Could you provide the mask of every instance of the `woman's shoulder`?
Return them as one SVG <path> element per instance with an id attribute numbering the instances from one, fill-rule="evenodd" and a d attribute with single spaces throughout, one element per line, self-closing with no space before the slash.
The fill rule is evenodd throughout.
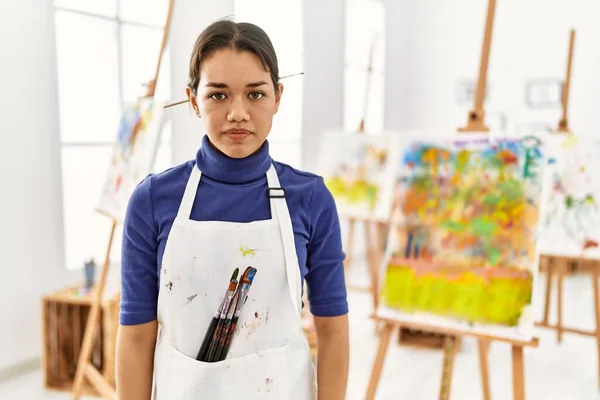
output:
<path id="1" fill-rule="evenodd" d="M 154 172 L 149 174 L 142 180 L 139 183 L 132 194 L 131 201 L 138 202 L 144 199 L 153 203 L 158 199 L 169 197 L 174 194 L 183 191 L 189 178 L 190 174 L 195 162 L 190 160 L 159 172 Z"/>
<path id="2" fill-rule="evenodd" d="M 277 161 L 273 161 L 282 187 L 286 190 L 306 190 L 311 188 L 323 181 L 322 177 L 316 174 L 293 167 L 291 165 Z"/>
<path id="3" fill-rule="evenodd" d="M 147 179 L 151 180 L 152 188 L 157 187 L 167 186 L 183 182 L 184 186 L 186 184 L 192 170 L 195 164 L 195 160 L 190 160 L 183 163 L 168 168 L 162 171 L 154 173 L 148 175 Z"/>
<path id="4" fill-rule="evenodd" d="M 323 177 L 315 173 L 305 171 L 274 160 L 275 167 L 278 174 L 281 185 L 286 192 L 289 193 L 288 200 L 299 197 L 306 201 L 310 207 L 314 209 L 316 205 L 319 209 L 335 207 L 333 198 L 329 190 L 325 184 Z"/>

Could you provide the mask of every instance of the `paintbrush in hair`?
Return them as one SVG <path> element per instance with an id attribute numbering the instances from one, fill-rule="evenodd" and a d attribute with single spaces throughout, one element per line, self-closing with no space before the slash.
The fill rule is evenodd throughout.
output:
<path id="1" fill-rule="evenodd" d="M 244 274 L 243 280 L 239 286 L 242 286 L 241 292 L 238 298 L 233 317 L 227 331 L 223 348 L 221 352 L 219 361 L 225 360 L 231 345 L 232 339 L 236 329 L 238 320 L 241 313 L 243 307 L 248 297 L 248 294 L 257 270 L 253 267 L 249 272 Z"/>
<path id="2" fill-rule="evenodd" d="M 228 289 L 223 296 L 219 305 L 212 318 L 196 358 L 199 361 L 204 361 L 210 342 L 218 323 L 221 312 L 224 306 L 226 301 L 229 288 Z M 239 273 L 239 268 L 236 268 L 233 273 L 230 279 L 230 284 L 236 280 Z"/>
<path id="3" fill-rule="evenodd" d="M 227 315 L 228 309 L 231 303 L 232 298 L 236 289 L 237 283 L 237 279 L 232 279 L 228 287 L 223 306 L 221 310 L 215 329 L 210 338 L 208 348 L 202 360 L 206 362 L 211 362 L 217 347 L 217 340 L 220 335 L 223 325 L 225 319 Z"/>

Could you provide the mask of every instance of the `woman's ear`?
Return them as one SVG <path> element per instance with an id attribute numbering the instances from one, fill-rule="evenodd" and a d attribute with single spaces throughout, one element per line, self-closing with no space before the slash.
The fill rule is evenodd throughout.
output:
<path id="1" fill-rule="evenodd" d="M 283 94 L 284 87 L 281 83 L 279 84 L 278 85 L 278 91 L 276 95 L 275 113 L 277 113 L 280 103 L 282 94 Z"/>
<path id="2" fill-rule="evenodd" d="M 200 118 L 201 118 L 198 105 L 196 96 L 192 93 L 192 91 L 190 87 L 186 87 L 186 94 L 191 105 L 194 110 L 195 114 Z"/>

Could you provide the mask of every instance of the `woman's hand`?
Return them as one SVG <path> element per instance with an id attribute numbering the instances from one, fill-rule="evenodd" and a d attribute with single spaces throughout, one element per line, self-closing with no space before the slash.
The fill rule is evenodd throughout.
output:
<path id="1" fill-rule="evenodd" d="M 317 370 L 318 392 L 318 400 L 344 400 L 347 386 L 349 363 L 349 339 L 348 316 L 344 315 L 336 317 L 314 317 L 314 321 L 317 335 Z"/>
<path id="2" fill-rule="evenodd" d="M 145 324 L 130 326 L 120 325 L 118 330 L 116 350 L 116 381 L 117 395 L 118 399 L 129 400 L 151 400 L 153 377 L 153 364 L 158 324 L 156 320 Z"/>

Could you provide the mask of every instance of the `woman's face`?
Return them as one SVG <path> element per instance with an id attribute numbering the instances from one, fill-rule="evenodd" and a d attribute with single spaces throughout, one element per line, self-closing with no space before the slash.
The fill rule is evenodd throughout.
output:
<path id="1" fill-rule="evenodd" d="M 276 94 L 270 73 L 264 69 L 258 57 L 250 52 L 231 49 L 221 49 L 202 62 L 199 83 L 195 97 L 188 88 L 187 93 L 196 113 L 203 121 L 205 130 L 212 144 L 225 155 L 234 158 L 244 158 L 256 152 L 266 140 L 272 126 L 272 120 L 278 109 L 283 86 L 279 85 L 280 91 Z"/>

